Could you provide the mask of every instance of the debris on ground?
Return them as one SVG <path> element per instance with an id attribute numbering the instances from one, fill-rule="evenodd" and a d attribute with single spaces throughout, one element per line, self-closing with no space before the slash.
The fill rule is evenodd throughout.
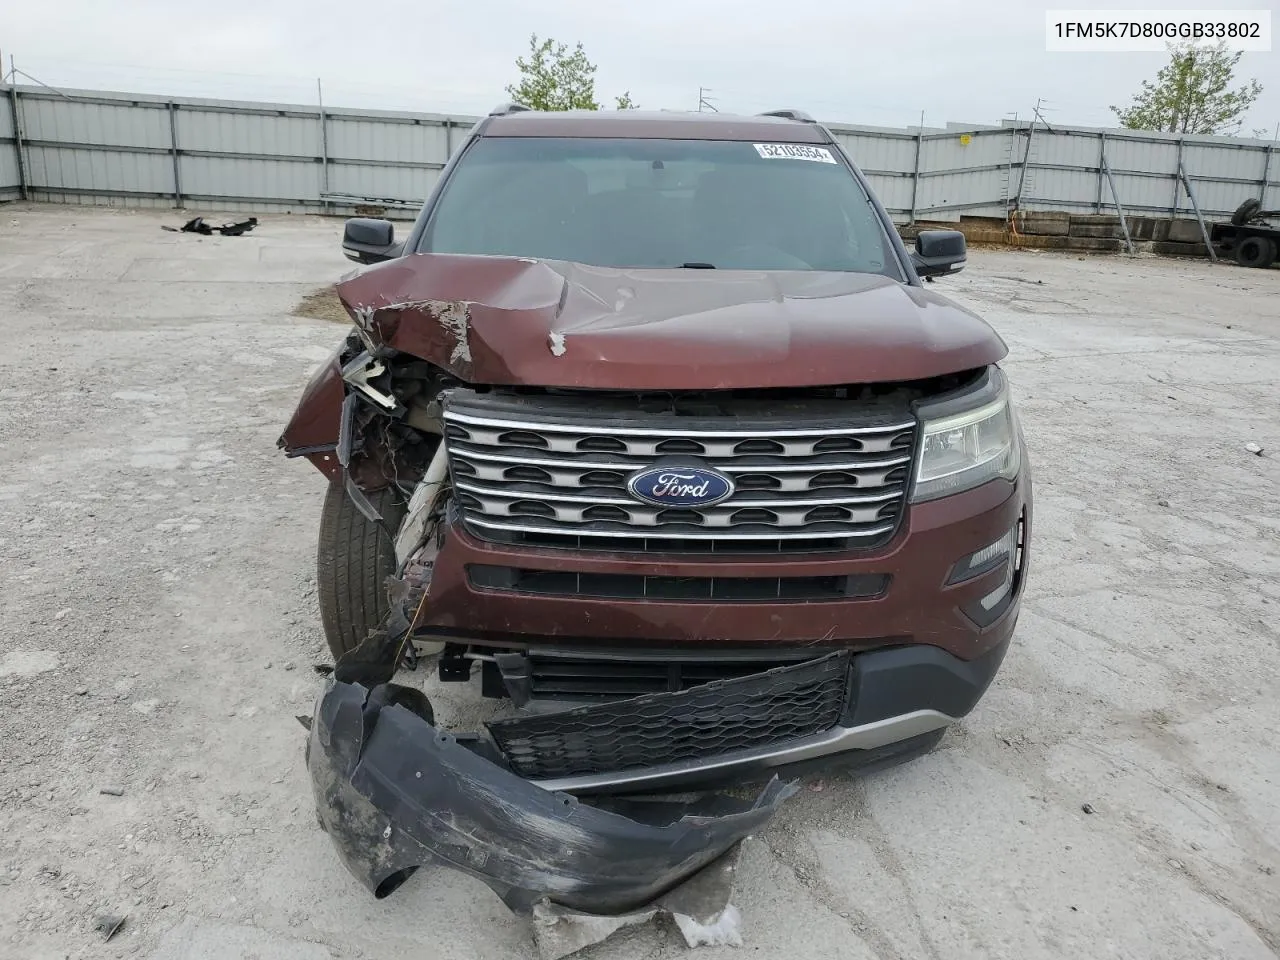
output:
<path id="1" fill-rule="evenodd" d="M 171 232 L 178 232 L 195 233 L 208 236 L 217 233 L 226 236 L 240 236 L 254 229 L 258 224 L 258 218 L 250 217 L 242 221 L 231 222 L 216 226 L 209 224 L 201 217 L 196 217 L 186 222 L 179 228 L 167 226 L 161 226 L 165 230 Z"/>
<path id="2" fill-rule="evenodd" d="M 1255 442 L 1250 442 L 1245 445 L 1245 450 L 1257 456 L 1261 456 L 1264 452 L 1264 448 Z"/>
<path id="3" fill-rule="evenodd" d="M 124 924 L 126 919 L 125 915 L 102 914 L 95 918 L 94 929 L 103 936 L 105 942 L 111 940 Z"/>
<path id="4" fill-rule="evenodd" d="M 105 786 L 100 788 L 99 794 L 117 797 L 123 796 L 124 792 L 123 788 L 115 786 Z"/>
<path id="5" fill-rule="evenodd" d="M 1087 815 L 1091 815 L 1095 813 L 1095 809 L 1092 804 L 1087 802 L 1082 804 L 1081 808 L 1083 812 Z"/>

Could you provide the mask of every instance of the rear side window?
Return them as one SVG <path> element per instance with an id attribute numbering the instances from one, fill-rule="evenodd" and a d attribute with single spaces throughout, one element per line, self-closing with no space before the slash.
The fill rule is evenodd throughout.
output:
<path id="1" fill-rule="evenodd" d="M 542 258 L 621 268 L 666 268 L 693 265 L 728 269 L 862 272 L 903 278 L 871 201 L 848 167 L 824 147 L 725 141 L 538 138 L 481 138 L 463 155 L 438 201 L 418 249 L 423 252 Z"/>

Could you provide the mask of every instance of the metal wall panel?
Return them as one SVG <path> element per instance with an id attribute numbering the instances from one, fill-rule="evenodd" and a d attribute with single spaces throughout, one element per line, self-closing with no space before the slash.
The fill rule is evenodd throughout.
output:
<path id="1" fill-rule="evenodd" d="M 265 156 L 321 157 L 321 145 L 318 113 L 311 117 L 218 111 L 183 106 L 176 111 L 178 147 L 184 151 L 209 151 L 254 154 Z"/>
<path id="2" fill-rule="evenodd" d="M 1280 152 L 1274 144 L 1268 146 L 1264 155 L 1264 167 L 1267 172 L 1267 182 L 1260 185 L 1258 196 L 1264 209 L 1275 209 L 1280 208 Z"/>
<path id="3" fill-rule="evenodd" d="M 13 137 L 14 131 L 12 108 L 12 103 L 6 87 L 0 86 L 0 139 L 8 140 Z"/>
<path id="4" fill-rule="evenodd" d="M 1170 211 L 1175 183 L 1174 177 L 1157 177 L 1113 172 L 1113 177 L 1121 204 L 1128 213 L 1151 215 Z M 1103 205 L 1111 210 L 1113 201 L 1109 184 L 1103 183 Z M 1189 216 L 1189 205 L 1183 200 L 1184 213 Z"/>
<path id="5" fill-rule="evenodd" d="M 36 142 L 74 143 L 121 147 L 168 148 L 170 141 L 168 116 L 164 110 L 153 107 L 134 106 L 128 103 L 79 102 L 57 98 L 39 99 L 23 96 L 20 101 L 25 140 Z"/>
<path id="6" fill-rule="evenodd" d="M 1113 170 L 1139 170 L 1162 173 L 1171 176 L 1176 173 L 1179 150 L 1177 140 L 1156 135 L 1146 140 L 1138 139 L 1127 132 L 1123 134 L 1108 133 L 1106 148 L 1108 163 Z"/>
<path id="7" fill-rule="evenodd" d="M 1003 168 L 995 167 L 975 171 L 943 173 L 921 178 L 918 189 L 917 212 L 922 219 L 938 219 L 937 214 L 950 210 L 966 215 L 984 216 L 1003 216 L 1004 207 L 1002 195 L 1008 172 Z M 988 212 L 978 212 L 977 207 L 985 207 Z M 998 209 L 999 213 L 991 213 L 990 209 Z"/>
<path id="8" fill-rule="evenodd" d="M 832 128 L 832 133 L 854 162 L 866 172 L 881 171 L 912 172 L 914 165 L 916 139 L 914 135 L 899 133 L 887 134 L 883 132 L 859 132 L 854 128 Z"/>
<path id="9" fill-rule="evenodd" d="M 1006 133 L 973 132 L 969 133 L 956 132 L 943 135 L 931 135 L 926 137 L 922 145 L 920 170 L 924 173 L 953 172 L 976 167 L 1007 166 L 1010 158 L 1010 135 Z M 1015 160 L 1020 162 L 1023 145 L 1019 144 Z M 970 138 L 967 144 L 960 138 L 966 135 Z"/>
<path id="10" fill-rule="evenodd" d="M 1259 146 L 1227 146 L 1219 144 L 1188 143 L 1183 150 L 1183 165 L 1187 175 L 1191 179 L 1202 214 L 1212 210 L 1218 215 L 1230 213 L 1247 199 L 1258 198 L 1267 157 L 1266 148 Z"/>
<path id="11" fill-rule="evenodd" d="M 449 155 L 464 142 L 476 118 L 342 109 L 326 111 L 324 125 L 317 105 L 266 104 L 20 87 L 19 91 L 29 182 L 36 198 L 76 202 L 175 205 L 174 133 L 183 199 L 230 212 L 283 210 L 340 212 L 349 209 L 320 195 L 420 201 L 429 193 Z M 1261 196 L 1268 207 L 1280 206 L 1280 153 L 1267 143 L 1231 138 L 1187 137 L 1126 131 L 1037 126 L 1029 138 L 1027 127 L 892 129 L 842 124 L 830 127 L 897 221 L 909 219 L 914 204 L 918 219 L 953 220 L 961 216 L 1004 216 L 1021 183 L 1021 209 L 1111 210 L 1111 192 L 1099 169 L 1103 140 L 1121 202 L 1130 213 L 1191 215 L 1185 190 L 1174 196 L 1180 158 L 1206 216 L 1224 217 L 1248 197 Z M 19 173 L 6 87 L 0 92 L 0 200 L 16 196 Z"/>
<path id="12" fill-rule="evenodd" d="M 1046 209 L 1064 209 L 1082 213 L 1093 212 L 1097 197 L 1098 175 L 1096 170 L 1073 170 L 1033 168 L 1028 172 L 1020 203 L 1021 208 Z"/>
<path id="13" fill-rule="evenodd" d="M 437 168 L 374 166 L 343 162 L 331 165 L 329 169 L 329 192 L 333 194 L 360 197 L 394 199 L 421 203 L 425 199 L 438 179 L 440 172 Z"/>
<path id="14" fill-rule="evenodd" d="M 443 165 L 448 158 L 447 142 L 457 143 L 466 136 L 467 127 L 452 122 L 450 130 L 440 123 L 401 123 L 351 118 L 341 115 L 330 115 L 327 120 L 329 156 L 334 158 L 361 159 Z"/>
<path id="15" fill-rule="evenodd" d="M 321 166 L 318 161 L 264 160 L 202 156 L 183 156 L 181 162 L 181 179 L 184 194 L 235 199 L 252 199 L 275 200 L 299 204 L 318 200 L 321 190 Z"/>
<path id="16" fill-rule="evenodd" d="M 172 162 L 164 155 L 116 151 L 108 149 L 89 150 L 31 145 L 26 150 L 28 180 L 33 189 L 46 188 L 115 194 L 127 193 L 148 194 L 172 192 L 168 176 Z"/>

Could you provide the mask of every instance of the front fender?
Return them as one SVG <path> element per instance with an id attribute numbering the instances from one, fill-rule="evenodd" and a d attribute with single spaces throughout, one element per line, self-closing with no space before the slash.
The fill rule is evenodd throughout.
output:
<path id="1" fill-rule="evenodd" d="M 340 344 L 313 375 L 306 386 L 301 399 L 277 444 L 290 457 L 305 456 L 323 473 L 332 480 L 340 479 L 341 471 L 335 453 L 339 437 L 345 388 L 341 375 L 340 357 L 346 347 L 345 342 Z"/>

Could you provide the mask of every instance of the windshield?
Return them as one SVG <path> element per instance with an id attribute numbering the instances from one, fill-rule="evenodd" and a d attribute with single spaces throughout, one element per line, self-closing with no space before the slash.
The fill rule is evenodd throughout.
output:
<path id="1" fill-rule="evenodd" d="M 903 279 L 875 210 L 853 173 L 828 147 L 700 140 L 513 138 L 478 139 L 460 160 L 432 214 L 418 252 L 524 257 L 573 261 L 606 267 L 834 271 L 876 273 Z"/>

